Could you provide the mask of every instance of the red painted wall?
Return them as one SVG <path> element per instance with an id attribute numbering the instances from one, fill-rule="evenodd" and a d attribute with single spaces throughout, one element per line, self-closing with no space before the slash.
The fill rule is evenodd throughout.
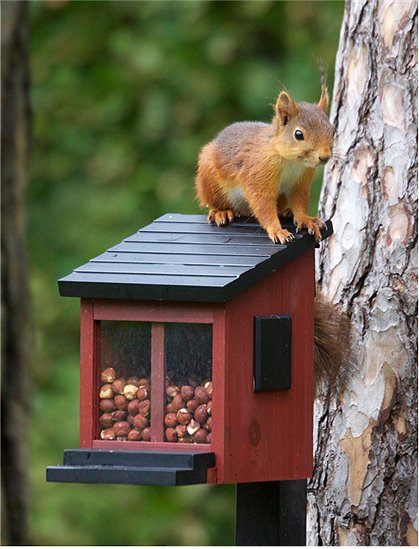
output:
<path id="1" fill-rule="evenodd" d="M 225 445 L 224 468 L 218 471 L 218 482 L 230 483 L 291 479 L 298 479 L 311 476 L 312 471 L 313 359 L 314 255 L 314 251 L 308 251 L 292 263 L 282 268 L 226 305 L 226 378 Z M 292 316 L 292 385 L 290 390 L 261 393 L 253 393 L 253 337 L 254 315 L 288 314 Z"/>

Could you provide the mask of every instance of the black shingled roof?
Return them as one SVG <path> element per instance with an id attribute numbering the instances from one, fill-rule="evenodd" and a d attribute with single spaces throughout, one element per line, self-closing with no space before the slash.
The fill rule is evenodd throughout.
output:
<path id="1" fill-rule="evenodd" d="M 60 295 L 91 298 L 161 300 L 213 302 L 225 302 L 298 256 L 304 251 L 316 247 L 316 240 L 305 230 L 296 234 L 294 240 L 287 245 L 273 244 L 259 224 L 253 219 L 239 219 L 222 228 L 208 224 L 205 215 L 166 214 L 92 260 L 76 269 L 70 275 L 58 280 Z M 332 225 L 329 220 L 322 232 L 323 239 L 333 234 Z M 283 227 L 295 231 L 291 222 L 283 221 Z"/>

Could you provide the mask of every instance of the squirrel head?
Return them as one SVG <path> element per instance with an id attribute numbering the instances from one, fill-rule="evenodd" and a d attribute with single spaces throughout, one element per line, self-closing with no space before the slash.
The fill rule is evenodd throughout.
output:
<path id="1" fill-rule="evenodd" d="M 322 91 L 320 99 L 316 105 L 304 102 L 296 103 L 287 91 L 281 91 L 277 99 L 275 107 L 275 115 L 273 120 L 274 130 L 274 145 L 277 152 L 284 158 L 288 160 L 298 160 L 302 162 L 308 167 L 316 167 L 324 164 L 331 158 L 333 143 L 333 128 L 329 121 L 326 113 L 328 105 L 328 96 L 326 84 L 322 81 Z"/>

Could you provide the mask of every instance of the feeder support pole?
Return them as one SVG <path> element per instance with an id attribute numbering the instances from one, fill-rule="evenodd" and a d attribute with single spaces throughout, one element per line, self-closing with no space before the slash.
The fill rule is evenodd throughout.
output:
<path id="1" fill-rule="evenodd" d="M 235 546 L 306 546 L 306 490 L 307 482 L 305 478 L 301 480 L 293 480 L 236 484 L 236 517 Z"/>

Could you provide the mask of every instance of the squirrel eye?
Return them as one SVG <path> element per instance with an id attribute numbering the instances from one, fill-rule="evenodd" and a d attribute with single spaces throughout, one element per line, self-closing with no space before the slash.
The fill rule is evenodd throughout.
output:
<path id="1" fill-rule="evenodd" d="M 298 129 L 296 131 L 295 129 L 294 135 L 295 139 L 300 141 L 304 140 L 304 135 L 302 131 Z"/>

